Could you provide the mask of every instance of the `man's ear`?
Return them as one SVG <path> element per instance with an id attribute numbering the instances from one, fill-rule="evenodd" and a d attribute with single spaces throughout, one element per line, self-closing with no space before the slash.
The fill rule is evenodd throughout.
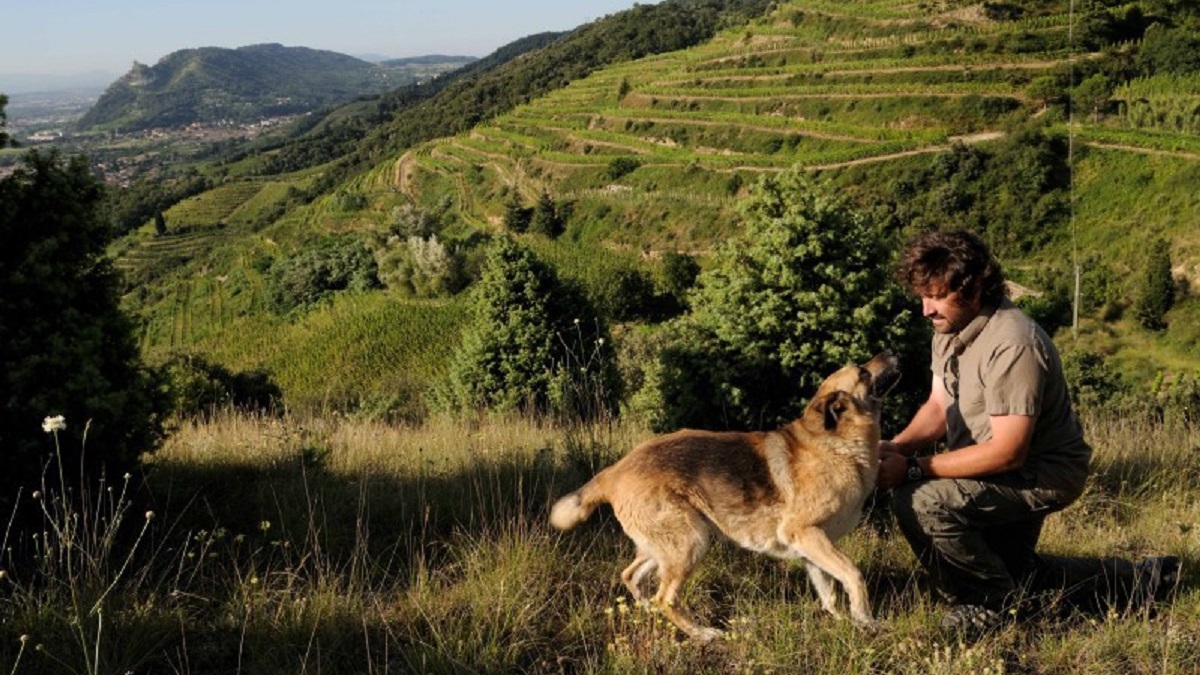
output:
<path id="1" fill-rule="evenodd" d="M 838 423 L 841 416 L 850 406 L 850 397 L 847 393 L 840 391 L 836 391 L 826 396 L 822 404 L 824 419 L 824 426 L 827 431 L 831 431 L 837 428 Z"/>

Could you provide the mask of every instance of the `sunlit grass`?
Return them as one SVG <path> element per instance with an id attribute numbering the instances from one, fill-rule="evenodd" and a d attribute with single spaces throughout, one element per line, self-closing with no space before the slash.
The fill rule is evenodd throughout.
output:
<path id="1" fill-rule="evenodd" d="M 94 615 L 67 609 L 72 587 L 95 588 L 58 570 L 31 576 L 26 565 L 39 563 L 9 554 L 0 599 L 0 661 L 19 665 L 17 672 L 359 673 L 380 672 L 689 673 L 893 672 L 902 673 L 1102 672 L 1191 673 L 1200 665 L 1200 598 L 1191 571 L 1177 600 L 1157 614 L 1046 616 L 1006 628 L 968 645 L 946 637 L 936 629 L 943 607 L 929 598 L 910 551 L 886 513 L 875 513 L 841 544 L 867 575 L 874 609 L 886 627 L 876 635 L 824 615 L 800 568 L 719 544 L 711 551 L 684 597 L 701 619 L 729 630 L 728 639 L 704 646 L 684 641 L 659 613 L 631 604 L 617 576 L 633 551 L 606 509 L 576 531 L 559 535 L 544 523 L 549 503 L 616 458 L 648 432 L 631 424 L 569 428 L 520 418 L 436 419 L 412 428 L 341 418 L 226 415 L 182 425 L 148 465 L 142 493 L 116 500 L 128 513 L 156 512 L 140 544 L 141 522 L 110 523 L 109 549 L 81 542 L 108 557 L 109 583 L 101 630 Z M 1200 433 L 1177 423 L 1105 417 L 1086 425 L 1096 448 L 1096 478 L 1081 501 L 1048 521 L 1042 548 L 1068 555 L 1179 554 L 1190 569 L 1200 557 L 1200 509 L 1193 498 L 1200 475 Z"/>

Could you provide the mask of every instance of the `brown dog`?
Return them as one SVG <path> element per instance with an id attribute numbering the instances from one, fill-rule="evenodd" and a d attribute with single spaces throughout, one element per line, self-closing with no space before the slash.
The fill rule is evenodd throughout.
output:
<path id="1" fill-rule="evenodd" d="M 881 399 L 897 379 L 897 360 L 887 351 L 861 366 L 845 366 L 823 382 L 800 418 L 775 431 L 742 433 L 684 430 L 650 439 L 554 505 L 549 520 L 558 529 L 567 530 L 586 520 L 599 504 L 609 502 L 624 530 L 637 546 L 636 557 L 620 576 L 637 601 L 645 600 L 644 583 L 652 572 L 658 571 L 659 585 L 653 600 L 674 624 L 693 638 L 707 641 L 722 634 L 718 629 L 698 626 L 677 603 L 678 594 L 708 547 L 714 532 L 720 532 L 744 548 L 782 558 L 805 560 L 810 578 L 825 609 L 838 617 L 834 579 L 846 590 L 853 620 L 874 628 L 863 575 L 833 543 L 859 523 L 865 499 L 874 488 L 879 460 Z"/>

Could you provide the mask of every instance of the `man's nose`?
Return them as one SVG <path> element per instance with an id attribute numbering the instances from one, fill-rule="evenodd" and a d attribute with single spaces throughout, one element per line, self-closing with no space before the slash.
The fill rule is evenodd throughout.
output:
<path id="1" fill-rule="evenodd" d="M 922 298 L 922 302 L 923 316 L 928 317 L 933 315 L 937 313 L 932 300 L 926 298 Z"/>

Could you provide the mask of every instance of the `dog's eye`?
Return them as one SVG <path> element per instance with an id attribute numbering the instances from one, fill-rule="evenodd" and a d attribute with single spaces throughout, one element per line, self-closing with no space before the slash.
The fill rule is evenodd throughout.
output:
<path id="1" fill-rule="evenodd" d="M 860 381 L 869 381 L 872 379 L 872 375 L 870 371 L 864 367 L 859 366 L 859 375 Z"/>

